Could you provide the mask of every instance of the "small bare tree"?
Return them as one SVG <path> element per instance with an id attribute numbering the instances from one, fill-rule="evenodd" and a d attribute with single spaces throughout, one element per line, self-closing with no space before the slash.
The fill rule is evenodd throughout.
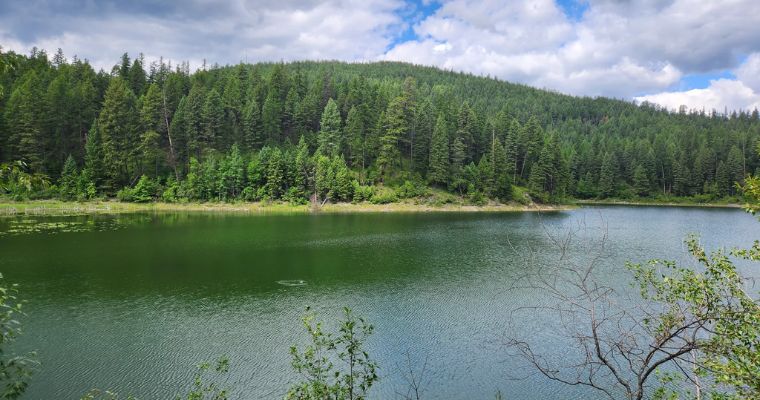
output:
<path id="1" fill-rule="evenodd" d="M 428 366 L 429 358 L 427 355 L 419 368 L 416 367 L 409 350 L 404 353 L 404 364 L 397 366 L 405 381 L 405 386 L 403 390 L 396 391 L 396 393 L 401 399 L 408 400 L 421 400 L 425 391 L 432 379 Z"/>
<path id="2" fill-rule="evenodd" d="M 524 304 L 510 312 L 510 323 L 517 328 L 527 314 L 541 313 L 552 318 L 553 326 L 546 326 L 568 343 L 564 355 L 540 353 L 534 334 L 527 338 L 507 333 L 504 343 L 510 355 L 520 357 L 537 373 L 547 378 L 564 384 L 591 388 L 612 399 L 641 399 L 645 397 L 662 397 L 683 390 L 683 381 L 691 384 L 693 397 L 702 398 L 705 386 L 702 377 L 710 380 L 711 388 L 721 383 L 729 387 L 727 393 L 739 393 L 757 383 L 748 371 L 740 385 L 714 377 L 733 357 L 743 360 L 757 351 L 760 308 L 742 289 L 746 282 L 738 275 L 728 259 L 719 252 L 708 257 L 694 238 L 687 242 L 690 252 L 698 262 L 695 268 L 679 268 L 672 262 L 653 261 L 645 265 L 629 264 L 628 268 L 640 290 L 640 297 L 602 282 L 601 275 L 608 259 L 606 224 L 595 239 L 584 234 L 590 231 L 583 223 L 576 228 L 556 235 L 545 228 L 547 236 L 557 249 L 553 256 L 528 248 L 513 248 L 528 264 L 514 280 L 509 291 L 537 291 L 543 294 L 540 304 Z M 748 338 L 750 346 L 747 351 L 739 350 L 744 344 L 718 337 L 715 332 L 724 332 L 731 329 L 755 333 Z M 751 315 L 741 327 L 737 328 L 737 316 Z M 674 389 L 668 383 L 679 386 Z"/>

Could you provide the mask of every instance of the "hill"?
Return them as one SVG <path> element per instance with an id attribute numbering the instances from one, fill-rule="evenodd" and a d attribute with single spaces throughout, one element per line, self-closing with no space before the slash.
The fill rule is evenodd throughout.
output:
<path id="1" fill-rule="evenodd" d="M 668 112 L 650 104 L 639 105 L 615 99 L 575 97 L 484 77 L 395 62 L 361 63 L 325 62 L 264 63 L 205 68 L 191 73 L 187 64 L 176 66 L 124 57 L 110 72 L 97 72 L 84 60 L 67 61 L 61 52 L 52 57 L 36 49 L 28 56 L 8 52 L 1 55 L 0 85 L 4 88 L 0 104 L 0 161 L 4 164 L 0 190 L 14 197 L 50 197 L 78 199 L 118 195 L 127 201 L 180 200 L 281 199 L 301 203 L 314 196 L 321 201 L 375 200 L 381 202 L 430 194 L 429 185 L 480 203 L 488 198 L 508 201 L 514 197 L 513 186 L 526 186 L 534 199 L 547 202 L 570 198 L 628 198 L 664 196 L 695 196 L 706 201 L 736 195 L 735 185 L 760 166 L 755 148 L 760 138 L 758 113 Z M 27 176 L 29 185 L 9 182 Z"/>

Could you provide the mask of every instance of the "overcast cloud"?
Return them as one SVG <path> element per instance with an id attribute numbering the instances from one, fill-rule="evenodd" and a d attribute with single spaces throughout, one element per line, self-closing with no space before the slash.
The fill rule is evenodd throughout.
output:
<path id="1" fill-rule="evenodd" d="M 446 0 L 441 2 L 389 0 L 240 0 L 221 2 L 202 0 L 181 1 L 7 0 L 0 3 L 0 46 L 25 53 L 34 45 L 52 52 L 61 47 L 67 54 L 89 59 L 94 66 L 109 69 L 125 50 L 134 56 L 141 51 L 150 60 L 160 56 L 176 61 L 188 61 L 197 68 L 203 60 L 221 63 L 311 59 L 336 59 L 349 61 L 400 60 L 486 75 L 577 95 L 606 96 L 655 102 L 674 109 L 683 104 L 696 109 L 760 109 L 760 2 L 753 0 L 558 0 L 507 1 L 503 0 Z M 709 77 L 694 81 L 691 76 Z"/>

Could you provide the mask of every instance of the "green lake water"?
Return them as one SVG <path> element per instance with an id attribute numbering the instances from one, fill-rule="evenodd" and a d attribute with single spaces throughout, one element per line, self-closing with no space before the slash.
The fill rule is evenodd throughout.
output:
<path id="1" fill-rule="evenodd" d="M 371 398 L 398 398 L 405 389 L 403 372 L 408 357 L 418 368 L 427 360 L 425 399 L 489 399 L 500 389 L 507 399 L 594 398 L 593 392 L 556 384 L 534 375 L 518 380 L 509 377 L 532 373 L 521 361 L 510 357 L 501 345 L 510 310 L 525 301 L 541 301 L 541 293 L 506 291 L 514 276 L 532 265 L 520 249 L 527 246 L 544 253 L 555 251 L 545 232 L 559 232 L 585 223 L 593 236 L 604 225 L 610 235 L 598 278 L 624 290 L 630 281 L 624 261 L 644 261 L 650 258 L 684 259 L 683 238 L 689 233 L 701 233 L 702 242 L 709 247 L 747 245 L 760 236 L 760 222 L 740 210 L 608 206 L 553 213 L 458 213 L 260 216 L 189 213 L 136 214 L 65 217 L 0 217 L 0 270 L 8 281 L 20 284 L 21 296 L 29 301 L 23 321 L 25 333 L 18 343 L 18 350 L 37 350 L 41 365 L 23 399 L 76 399 L 92 387 L 133 394 L 141 399 L 171 399 L 190 384 L 196 363 L 227 354 L 232 368 L 222 383 L 231 389 L 232 399 L 281 398 L 296 378 L 289 366 L 289 347 L 306 339 L 299 319 L 308 305 L 329 321 L 347 305 L 376 325 L 367 347 L 381 365 L 380 378 Z M 560 354 L 566 350 L 546 315 L 523 316 L 517 332 L 535 339 L 547 353 Z M 304 280 L 305 286 L 283 285 L 289 280 Z"/>

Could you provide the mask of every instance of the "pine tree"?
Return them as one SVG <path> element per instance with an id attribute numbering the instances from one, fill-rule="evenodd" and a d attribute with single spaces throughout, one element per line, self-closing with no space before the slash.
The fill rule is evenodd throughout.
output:
<path id="1" fill-rule="evenodd" d="M 268 143 L 272 143 L 276 144 L 280 143 L 282 131 L 282 108 L 280 100 L 276 90 L 270 90 L 263 105 L 262 114 L 262 119 L 264 135 Z"/>
<path id="2" fill-rule="evenodd" d="M 650 184 L 648 175 L 645 169 L 642 165 L 637 165 L 634 170 L 633 177 L 633 189 L 637 196 L 644 197 L 649 195 L 650 188 Z"/>
<path id="3" fill-rule="evenodd" d="M 311 190 L 311 185 L 313 178 L 313 164 L 309 152 L 308 146 L 303 136 L 301 136 L 297 145 L 295 161 L 295 187 L 297 187 L 301 196 L 305 198 Z"/>
<path id="4" fill-rule="evenodd" d="M 77 195 L 78 172 L 75 160 L 70 154 L 64 163 L 58 187 L 59 194 L 63 200 L 72 200 L 76 199 Z"/>
<path id="5" fill-rule="evenodd" d="M 204 141 L 205 129 L 203 117 L 203 111 L 206 101 L 206 96 L 204 88 L 200 85 L 196 83 L 191 89 L 186 98 L 183 119 L 183 126 L 186 146 L 188 155 L 200 159 L 202 150 L 204 149 Z"/>
<path id="6" fill-rule="evenodd" d="M 447 125 L 445 118 L 443 114 L 439 114 L 436 123 L 433 133 L 431 144 L 429 165 L 428 176 L 428 180 L 433 184 L 445 187 L 448 182 L 449 174 L 449 151 Z"/>
<path id="7" fill-rule="evenodd" d="M 478 171 L 477 190 L 484 195 L 489 198 L 493 197 L 495 193 L 494 174 L 493 164 L 488 153 L 487 155 L 482 156 L 477 166 Z"/>
<path id="8" fill-rule="evenodd" d="M 317 152 L 324 155 L 331 157 L 337 156 L 340 152 L 342 148 L 341 119 L 337 104 L 333 99 L 330 99 L 325 107 L 320 123 L 320 130 L 318 136 L 318 142 L 319 146 Z"/>
<path id="9" fill-rule="evenodd" d="M 349 171 L 343 158 L 339 156 L 335 156 L 332 160 L 332 173 L 334 177 L 333 187 L 331 189 L 332 194 L 331 197 L 337 201 L 350 201 L 353 194 L 353 188 L 352 179 Z"/>
<path id="10" fill-rule="evenodd" d="M 87 172 L 87 176 L 97 190 L 100 190 L 105 178 L 104 171 L 101 137 L 97 119 L 95 119 L 88 133 L 85 148 L 85 162 L 83 170 Z"/>
<path id="11" fill-rule="evenodd" d="M 143 65 L 142 55 L 134 60 L 132 65 L 129 69 L 128 73 L 128 77 L 129 85 L 131 89 L 136 96 L 139 96 L 143 94 L 147 83 L 146 74 Z"/>
<path id="12" fill-rule="evenodd" d="M 512 180 L 511 171 L 508 163 L 505 149 L 503 147 L 499 138 L 496 136 L 493 140 L 491 155 L 493 172 L 493 187 L 491 191 L 493 196 L 501 200 L 510 200 L 512 197 Z"/>
<path id="13" fill-rule="evenodd" d="M 153 83 L 149 87 L 141 102 L 140 117 L 143 130 L 148 131 L 154 131 L 161 134 L 166 134 L 166 126 L 163 113 L 163 102 L 161 89 L 157 84 Z"/>
<path id="14" fill-rule="evenodd" d="M 105 94 L 103 105 L 98 120 L 98 124 L 102 140 L 103 160 L 110 189 L 114 189 L 128 185 L 137 172 L 137 160 L 139 136 L 138 137 L 139 115 L 136 108 L 136 98 L 123 79 L 117 77 L 112 79 Z"/>
<path id="15" fill-rule="evenodd" d="M 347 141 L 347 155 L 353 167 L 364 169 L 365 160 L 364 153 L 364 143 L 365 139 L 364 130 L 364 122 L 362 117 L 359 113 L 358 109 L 354 106 L 349 111 L 347 116 L 345 130 Z"/>
<path id="16" fill-rule="evenodd" d="M 402 96 L 398 96 L 391 101 L 386 110 L 382 133 L 379 139 L 380 148 L 376 162 L 381 178 L 388 177 L 400 163 L 400 153 L 398 149 L 398 144 L 399 138 L 403 137 L 409 129 L 405 107 L 405 98 Z"/>
<path id="17" fill-rule="evenodd" d="M 241 107 L 244 103 L 240 85 L 240 80 L 237 73 L 229 73 L 227 79 L 222 96 L 222 102 L 224 110 L 223 129 L 226 139 L 223 144 L 223 147 L 226 148 L 234 143 L 243 144 L 243 131 L 242 127 L 243 111 Z"/>
<path id="18" fill-rule="evenodd" d="M 603 157 L 599 178 L 598 186 L 600 195 L 603 197 L 610 197 L 615 194 L 616 188 L 616 169 L 615 161 L 611 153 L 606 153 Z"/>
<path id="19" fill-rule="evenodd" d="M 684 155 L 682 155 L 678 162 L 675 163 L 673 167 L 673 190 L 676 195 L 683 196 L 689 195 L 690 191 L 691 173 L 689 169 Z"/>
<path id="20" fill-rule="evenodd" d="M 261 113 L 259 106 L 255 99 L 250 99 L 243 112 L 242 128 L 243 132 L 243 142 L 247 150 L 258 149 L 262 147 L 264 142 L 264 134 Z"/>
<path id="21" fill-rule="evenodd" d="M 14 89 L 8 101 L 5 112 L 5 120 L 10 134 L 11 154 L 16 154 L 16 158 L 26 162 L 31 169 L 38 171 L 42 170 L 45 157 L 45 142 L 42 132 L 41 121 L 37 113 L 41 108 L 37 74 L 33 71 L 29 71 L 22 79 L 22 83 Z"/>
<path id="22" fill-rule="evenodd" d="M 297 125 L 296 116 L 300 99 L 296 87 L 291 87 L 286 97 L 283 109 L 282 118 L 283 131 L 285 139 L 290 139 L 294 137 Z"/>
<path id="23" fill-rule="evenodd" d="M 456 137 L 453 142 L 450 149 L 451 154 L 450 159 L 450 183 L 451 189 L 458 191 L 462 195 L 467 187 L 467 182 L 464 178 L 464 163 L 467 157 L 466 148 L 461 138 Z"/>
<path id="24" fill-rule="evenodd" d="M 544 140 L 544 135 L 543 130 L 535 116 L 531 116 L 523 127 L 521 135 L 521 141 L 524 145 L 524 152 L 522 156 L 522 161 L 520 169 L 520 176 L 525 177 L 529 176 L 533 164 L 538 161 Z"/>
<path id="25" fill-rule="evenodd" d="M 317 154 L 315 158 L 315 181 L 314 183 L 316 192 L 315 193 L 317 201 L 328 200 L 332 200 L 331 196 L 331 190 L 334 185 L 334 172 L 330 158 L 326 156 Z"/>
<path id="26" fill-rule="evenodd" d="M 716 171 L 716 176 L 715 178 L 718 194 L 722 196 L 726 196 L 732 194 L 734 185 L 731 176 L 729 169 L 721 159 L 718 164 Z"/>
<path id="27" fill-rule="evenodd" d="M 504 146 L 505 150 L 506 167 L 506 174 L 510 176 L 512 184 L 516 184 L 519 160 L 518 157 L 518 149 L 520 141 L 520 134 L 522 129 L 519 123 L 516 119 L 512 119 L 506 137 Z"/>
<path id="28" fill-rule="evenodd" d="M 732 182 L 732 186 L 730 191 L 731 195 L 735 193 L 734 183 L 743 184 L 744 180 L 744 173 L 743 158 L 742 153 L 738 146 L 734 145 L 729 151 L 725 166 L 726 166 L 729 175 Z"/>
<path id="29" fill-rule="evenodd" d="M 285 166 L 284 168 L 282 153 L 279 148 L 274 148 L 268 161 L 266 173 L 266 180 L 265 191 L 268 198 L 274 200 L 281 198 L 285 191 Z"/>
<path id="30" fill-rule="evenodd" d="M 455 134 L 462 142 L 466 149 L 467 155 L 465 162 L 473 161 L 476 155 L 475 140 L 477 124 L 477 118 L 474 111 L 470 106 L 468 102 L 464 102 L 460 108 L 457 120 L 457 129 Z"/>
<path id="31" fill-rule="evenodd" d="M 208 93 L 203 107 L 202 114 L 203 132 L 201 137 L 204 149 L 213 148 L 219 149 L 222 145 L 223 138 L 222 133 L 222 129 L 224 121 L 224 106 L 222 103 L 221 97 L 215 89 L 211 89 Z"/>

